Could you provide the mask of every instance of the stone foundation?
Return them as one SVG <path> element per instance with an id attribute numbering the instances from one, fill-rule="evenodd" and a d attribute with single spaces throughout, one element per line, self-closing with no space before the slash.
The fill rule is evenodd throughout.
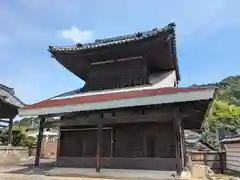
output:
<path id="1" fill-rule="evenodd" d="M 29 156 L 29 152 L 28 148 L 22 147 L 10 147 L 10 148 L 7 146 L 0 146 L 0 165 L 11 165 L 20 163 L 20 161 L 28 158 Z"/>
<path id="2" fill-rule="evenodd" d="M 181 179 L 200 179 L 211 180 L 215 180 L 219 179 L 215 176 L 215 174 L 211 168 L 205 165 L 194 163 L 192 161 L 190 156 L 188 155 L 186 159 L 186 166 L 181 174 Z"/>

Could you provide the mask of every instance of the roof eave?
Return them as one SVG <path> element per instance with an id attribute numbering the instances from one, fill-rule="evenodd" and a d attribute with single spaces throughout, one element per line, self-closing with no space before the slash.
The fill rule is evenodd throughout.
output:
<path id="1" fill-rule="evenodd" d="M 178 81 L 180 81 L 181 78 L 180 75 L 178 61 L 177 54 L 176 39 L 176 29 L 175 31 L 176 25 L 173 23 L 172 22 L 171 29 L 169 30 L 173 31 L 170 33 L 172 34 L 171 41 L 171 45 L 173 58 L 173 62 L 176 70 L 176 76 Z"/>
<path id="2" fill-rule="evenodd" d="M 83 103 L 73 104 L 65 104 L 58 106 L 48 106 L 37 108 L 37 107 L 30 109 L 32 108 L 20 108 L 19 111 L 19 115 L 21 116 L 42 115 L 42 116 L 47 115 L 55 115 L 63 113 L 68 113 L 80 111 L 84 111 L 101 110 L 121 108 L 127 107 L 142 106 L 151 105 L 164 104 L 179 103 L 189 101 L 196 101 L 207 100 L 212 99 L 214 93 L 214 89 L 207 89 L 202 91 L 188 92 L 184 92 L 171 94 L 167 94 L 151 96 L 137 97 L 125 99 L 111 100 L 104 101 L 98 102 Z"/>
<path id="3" fill-rule="evenodd" d="M 224 139 L 220 141 L 220 143 L 225 144 L 236 143 L 240 143 L 240 137 L 236 138 L 226 139 Z"/>

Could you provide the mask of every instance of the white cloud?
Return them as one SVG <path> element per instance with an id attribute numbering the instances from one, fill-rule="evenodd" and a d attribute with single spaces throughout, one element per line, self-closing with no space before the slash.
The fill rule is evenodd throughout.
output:
<path id="1" fill-rule="evenodd" d="M 62 38 L 70 40 L 76 43 L 86 43 L 92 40 L 93 38 L 93 32 L 88 30 L 82 30 L 77 28 L 77 27 L 74 26 L 70 29 L 62 30 L 61 32 L 61 36 Z"/>

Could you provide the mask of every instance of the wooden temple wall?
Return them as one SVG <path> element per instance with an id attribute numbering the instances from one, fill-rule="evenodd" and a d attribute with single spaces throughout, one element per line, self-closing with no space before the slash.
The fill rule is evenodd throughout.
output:
<path id="1" fill-rule="evenodd" d="M 85 84 L 84 89 L 85 91 L 98 90 L 128 87 L 130 86 L 133 87 L 136 85 L 139 85 L 148 84 L 148 76 L 146 63 L 143 58 L 144 57 L 140 56 L 138 57 L 126 58 L 123 60 L 117 61 L 113 63 L 106 63 L 102 64 L 94 65 L 91 66 L 91 70 L 88 75 L 88 79 Z M 121 70 L 124 69 L 124 72 Z M 124 67 L 128 67 L 127 69 Z"/>
<path id="2" fill-rule="evenodd" d="M 111 158 L 105 157 L 101 157 L 100 163 L 101 167 L 101 168 L 118 169 L 139 169 L 150 170 L 175 171 L 176 169 L 176 159 L 174 158 L 121 158 L 117 157 Z M 86 168 L 96 168 L 96 158 L 94 157 L 59 157 L 57 161 L 57 166 L 60 167 L 67 167 Z"/>
<path id="3" fill-rule="evenodd" d="M 175 137 L 173 131 L 173 124 L 169 115 L 169 113 L 160 112 L 155 109 L 143 109 L 145 110 L 137 108 L 129 110 L 120 110 L 113 112 L 105 112 L 102 120 L 96 111 L 87 115 L 78 115 L 63 118 L 61 124 L 61 130 L 59 151 L 57 159 L 57 165 L 60 166 L 85 167 L 94 168 L 96 167 L 97 134 L 97 122 L 101 120 L 104 122 L 102 135 L 101 158 L 101 168 L 122 168 L 145 169 L 172 170 L 176 170 L 176 154 Z"/>
<path id="4" fill-rule="evenodd" d="M 160 157 L 169 158 L 175 156 L 175 144 L 173 134 L 169 129 L 169 124 L 164 123 L 154 124 L 155 123 L 147 124 L 141 123 L 143 124 L 131 124 L 117 125 L 111 128 L 103 129 L 103 137 L 102 144 L 101 157 L 125 157 L 129 158 L 142 157 Z M 84 128 L 68 131 L 61 131 L 60 146 L 59 156 L 80 157 L 96 157 L 97 135 L 97 129 L 90 129 Z M 73 147 L 75 148 L 68 148 Z"/>

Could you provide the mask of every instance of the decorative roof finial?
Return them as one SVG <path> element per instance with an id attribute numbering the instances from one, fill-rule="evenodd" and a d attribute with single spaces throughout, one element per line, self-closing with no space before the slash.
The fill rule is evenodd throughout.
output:
<path id="1" fill-rule="evenodd" d="M 169 29 L 174 29 L 176 25 L 174 22 L 169 23 L 167 26 Z"/>
<path id="2" fill-rule="evenodd" d="M 137 37 L 141 37 L 143 35 L 142 32 L 138 32 L 136 35 Z"/>
<path id="3" fill-rule="evenodd" d="M 77 43 L 76 46 L 78 47 L 82 47 L 84 45 L 80 43 Z"/>

